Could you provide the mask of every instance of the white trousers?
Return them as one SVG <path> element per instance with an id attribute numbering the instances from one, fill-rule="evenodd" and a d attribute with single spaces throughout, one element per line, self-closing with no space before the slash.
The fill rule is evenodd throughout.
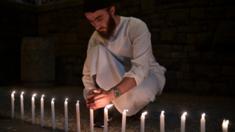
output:
<path id="1" fill-rule="evenodd" d="M 149 74 L 145 79 L 140 85 L 135 87 L 123 94 L 121 96 L 114 100 L 112 102 L 118 111 L 122 114 L 123 110 L 128 109 L 128 114 L 126 115 L 131 116 L 135 114 L 149 103 L 154 100 L 156 95 L 161 93 L 164 85 L 165 83 L 165 79 L 164 75 L 157 75 L 153 72 L 149 72 Z M 96 75 L 96 82 L 100 88 L 104 89 L 105 90 L 109 90 L 113 87 L 117 85 L 123 78 L 125 71 L 126 73 L 125 68 L 124 66 L 117 57 L 112 54 L 108 49 L 101 45 L 96 46 L 96 48 L 93 48 L 92 55 L 87 56 L 92 58 L 86 58 L 91 61 L 90 64 L 90 70 L 91 76 Z"/>

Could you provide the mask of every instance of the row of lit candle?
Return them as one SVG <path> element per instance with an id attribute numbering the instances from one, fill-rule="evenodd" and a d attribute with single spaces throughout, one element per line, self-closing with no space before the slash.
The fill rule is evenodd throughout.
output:
<path id="1" fill-rule="evenodd" d="M 68 132 L 68 98 L 66 98 L 64 102 L 64 128 L 65 132 Z M 55 108 L 55 98 L 51 98 L 51 110 L 52 130 L 56 129 Z M 42 93 L 40 100 L 40 122 L 42 127 L 44 127 L 45 123 L 44 122 L 44 99 L 45 95 L 43 94 Z M 104 132 L 108 132 L 108 109 L 112 107 L 113 105 L 111 104 L 107 105 L 104 109 Z M 80 110 L 79 101 L 77 101 L 76 104 L 76 112 L 77 128 L 77 132 L 81 132 L 80 115 Z M 32 124 L 35 124 L 35 98 L 38 94 L 33 94 L 31 98 L 31 100 Z M 14 90 L 11 94 L 11 117 L 14 118 L 15 114 L 15 92 Z M 163 110 L 160 115 L 160 132 L 165 132 L 165 113 Z M 24 120 L 24 92 L 21 92 L 20 97 L 20 103 L 21 119 Z M 144 132 L 145 130 L 145 116 L 147 115 L 147 111 L 146 111 L 141 114 L 140 121 L 140 132 Z M 201 116 L 200 125 L 200 132 L 205 132 L 206 130 L 206 123 L 205 114 L 204 112 Z M 126 115 L 128 111 L 129 110 L 125 109 L 122 114 L 122 121 L 121 132 L 125 132 L 126 130 Z M 185 132 L 186 120 L 187 112 L 184 112 L 181 116 L 181 123 L 180 130 L 181 132 Z M 94 113 L 93 109 L 90 109 L 90 132 L 94 132 Z M 228 132 L 228 130 L 229 120 L 223 120 L 222 125 L 222 131 L 224 132 Z"/>
<path id="2" fill-rule="evenodd" d="M 65 132 L 68 132 L 68 98 L 66 98 L 64 102 L 64 128 Z M 40 100 L 40 123 L 43 128 L 45 124 L 44 117 L 44 99 L 45 95 L 43 94 L 42 93 Z M 52 129 L 54 130 L 56 129 L 56 125 L 55 108 L 55 98 L 52 98 L 51 101 L 51 111 Z M 38 94 L 33 94 L 31 98 L 31 100 L 32 124 L 35 124 L 35 108 L 36 110 L 35 103 L 35 99 L 37 95 Z M 80 110 L 79 101 L 77 101 L 76 106 L 76 110 L 77 128 L 77 132 L 79 132 L 81 131 L 80 118 Z M 14 90 L 11 94 L 11 117 L 14 118 L 15 116 L 15 92 Z M 24 92 L 21 92 L 20 97 L 20 105 L 21 119 L 24 120 Z"/>

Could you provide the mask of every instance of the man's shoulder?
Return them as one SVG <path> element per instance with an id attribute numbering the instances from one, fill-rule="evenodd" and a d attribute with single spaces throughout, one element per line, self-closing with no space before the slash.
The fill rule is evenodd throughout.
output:
<path id="1" fill-rule="evenodd" d="M 94 31 L 92 32 L 94 33 L 92 33 L 90 38 L 93 38 L 97 36 L 98 35 L 96 30 Z"/>
<path id="2" fill-rule="evenodd" d="M 97 38 L 98 40 L 100 36 L 97 31 L 94 31 L 91 36 L 89 41 L 93 41 L 91 42 L 97 41 Z"/>
<path id="3" fill-rule="evenodd" d="M 133 17 L 126 17 L 124 18 L 128 21 L 127 24 L 128 22 L 127 26 L 128 24 L 127 29 L 128 29 L 127 31 L 132 34 L 134 33 L 134 34 L 138 33 L 142 33 L 148 31 L 148 29 L 147 25 L 144 21 L 139 18 Z"/>
<path id="4" fill-rule="evenodd" d="M 89 47 L 94 47 L 98 41 L 99 40 L 99 36 L 97 32 L 98 31 L 94 31 L 89 39 L 88 46 Z"/>
<path id="5" fill-rule="evenodd" d="M 124 16 L 126 17 L 122 16 L 122 17 L 124 20 L 125 21 L 132 25 L 138 24 L 137 25 L 141 24 L 145 24 L 145 22 L 139 18 L 130 16 L 128 17 Z"/>
<path id="6" fill-rule="evenodd" d="M 132 29 L 141 28 L 147 28 L 147 26 L 145 22 L 139 18 L 130 16 L 131 17 L 123 17 L 124 19 L 127 23 L 130 30 Z"/>

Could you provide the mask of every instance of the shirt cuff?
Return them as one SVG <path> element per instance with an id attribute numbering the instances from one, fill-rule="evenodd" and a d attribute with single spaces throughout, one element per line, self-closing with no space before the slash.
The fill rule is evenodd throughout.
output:
<path id="1" fill-rule="evenodd" d="M 142 79 L 135 74 L 131 72 L 128 72 L 124 74 L 124 77 L 127 77 L 134 78 L 136 82 L 136 86 L 137 86 L 144 80 Z"/>

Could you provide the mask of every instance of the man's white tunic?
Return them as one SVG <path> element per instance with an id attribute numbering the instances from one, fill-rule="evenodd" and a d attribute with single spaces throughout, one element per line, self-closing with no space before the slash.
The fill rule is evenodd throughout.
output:
<path id="1" fill-rule="evenodd" d="M 157 63 L 153 55 L 152 50 L 151 39 L 151 35 L 145 23 L 139 19 L 131 17 L 121 17 L 120 22 L 117 26 L 115 30 L 113 35 L 108 40 L 103 38 L 99 35 L 97 31 L 93 33 L 89 41 L 87 53 L 87 57 L 84 64 L 83 72 L 83 76 L 82 80 L 85 87 L 84 92 L 85 99 L 88 91 L 95 88 L 95 81 L 99 87 L 105 90 L 109 90 L 118 84 L 125 77 L 131 77 L 135 79 L 137 86 L 122 95 L 116 99 L 112 101 L 112 102 L 120 113 L 125 109 L 129 109 L 127 115 L 130 116 L 135 114 L 150 102 L 154 100 L 156 95 L 161 94 L 162 91 L 165 84 L 165 76 L 164 74 L 166 70 L 165 68 Z M 93 79 L 92 75 L 96 75 L 96 80 Z"/>

